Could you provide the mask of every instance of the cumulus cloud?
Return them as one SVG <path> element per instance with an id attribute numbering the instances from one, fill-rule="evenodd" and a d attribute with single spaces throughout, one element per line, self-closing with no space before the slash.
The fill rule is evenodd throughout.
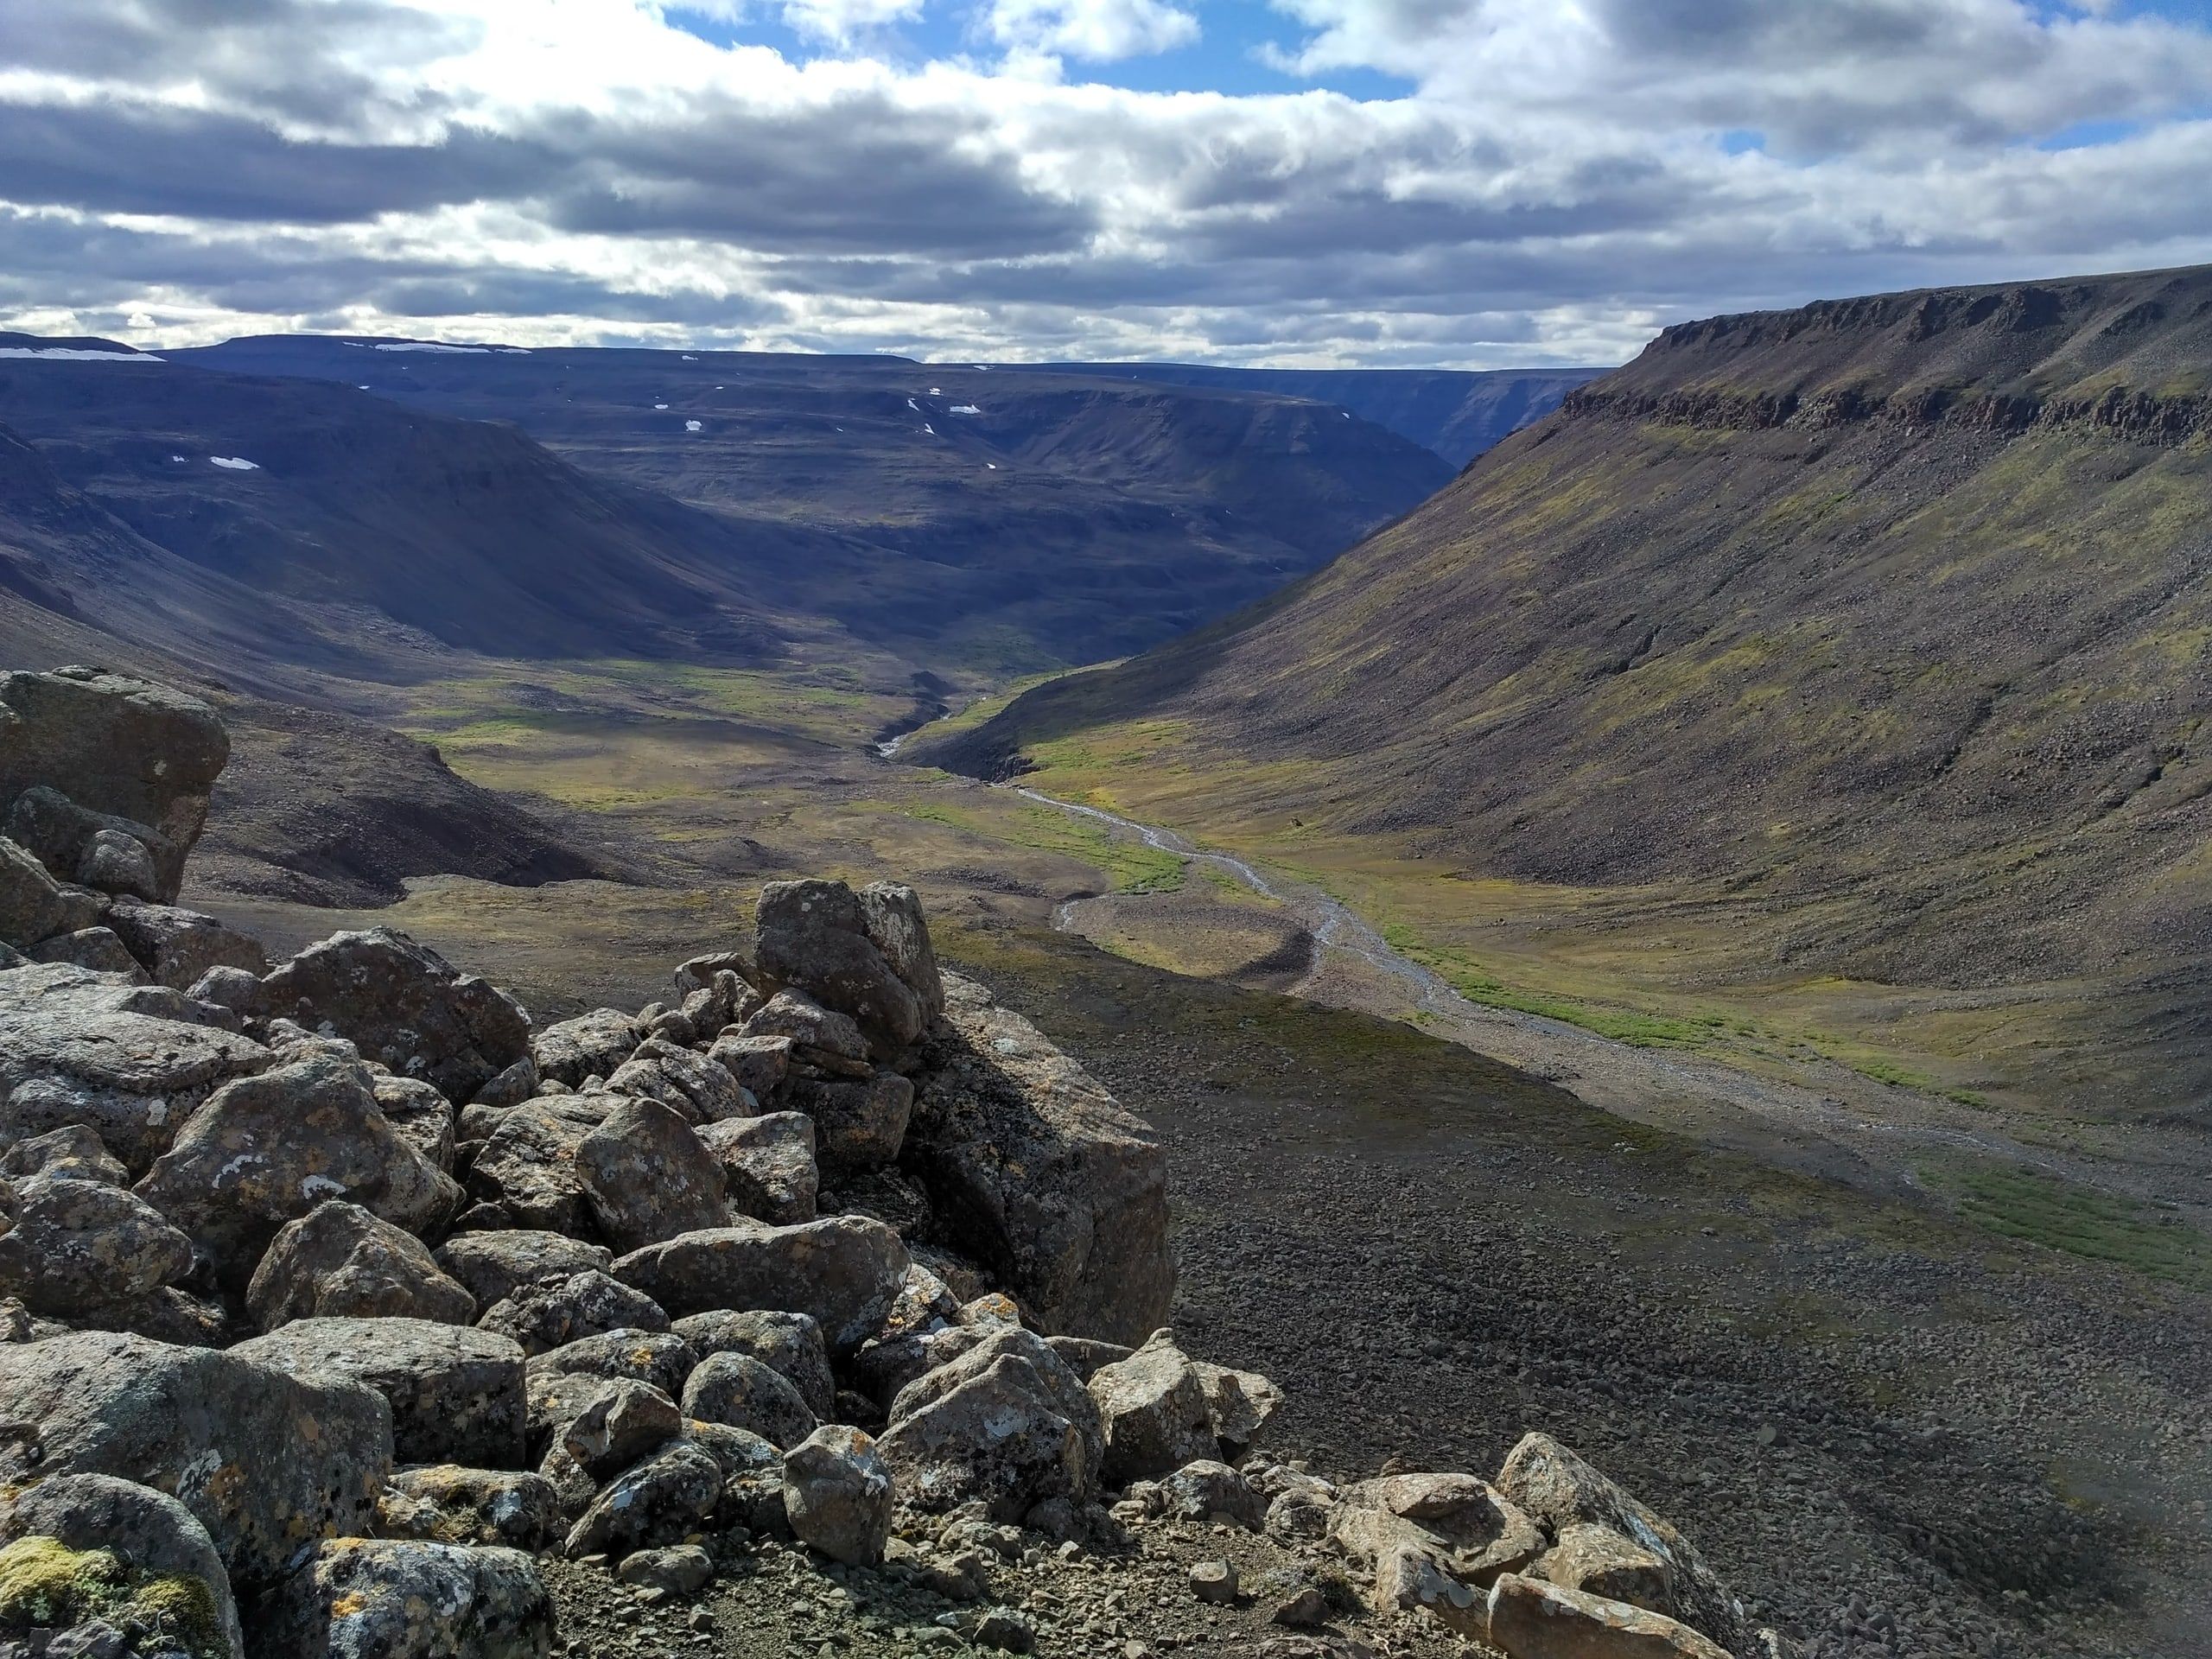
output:
<path id="1" fill-rule="evenodd" d="M 1681 315 L 1873 289 L 2212 259 L 2210 32 L 2131 5 L 1997 0 L 1273 0 L 1277 92 L 1166 93 L 1111 85 L 1116 65 L 1167 52 L 1188 78 L 1254 79 L 1173 0 L 77 0 L 61 9 L 0 0 L 0 324 L 171 341 L 283 328 L 913 351 L 962 356 L 1187 356 L 1239 361 L 1499 364 L 1616 359 Z M 782 50 L 747 38 L 764 21 L 788 29 Z M 922 51 L 918 18 L 956 45 Z"/>

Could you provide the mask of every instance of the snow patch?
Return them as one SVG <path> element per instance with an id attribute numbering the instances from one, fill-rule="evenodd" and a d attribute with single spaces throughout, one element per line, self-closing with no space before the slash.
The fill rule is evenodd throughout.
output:
<path id="1" fill-rule="evenodd" d="M 0 347 L 0 359 L 36 359 L 51 360 L 157 363 L 165 360 L 155 354 L 68 347 Z"/>
<path id="2" fill-rule="evenodd" d="M 919 412 L 918 404 L 913 397 L 910 397 L 906 399 L 906 406 L 911 410 Z"/>
<path id="3" fill-rule="evenodd" d="M 925 434 L 935 436 L 933 426 L 925 422 L 922 429 Z"/>
<path id="4" fill-rule="evenodd" d="M 979 406 L 972 404 L 952 406 L 949 411 L 951 415 L 961 416 L 980 416 L 982 412 Z"/>
<path id="5" fill-rule="evenodd" d="M 531 354 L 529 348 L 502 347 L 499 349 L 499 354 Z"/>
<path id="6" fill-rule="evenodd" d="M 686 362 L 695 362 L 698 360 L 696 356 L 690 354 L 682 354 L 681 360 Z"/>
<path id="7" fill-rule="evenodd" d="M 180 454 L 171 454 L 168 458 L 169 461 L 174 464 L 188 464 L 189 456 Z"/>
<path id="8" fill-rule="evenodd" d="M 475 346 L 459 346 L 434 342 L 383 342 L 376 344 L 372 349 L 388 353 L 413 353 L 442 354 L 492 354 L 492 348 Z"/>
<path id="9" fill-rule="evenodd" d="M 260 470 L 258 464 L 241 457 L 222 456 L 209 456 L 210 463 L 219 468 L 234 471 Z"/>
<path id="10" fill-rule="evenodd" d="M 671 407 L 667 403 L 657 403 L 652 406 L 656 411 L 665 411 Z"/>
<path id="11" fill-rule="evenodd" d="M 696 434 L 703 431 L 703 423 L 696 419 L 688 419 L 685 423 L 685 430 L 689 433 Z"/>

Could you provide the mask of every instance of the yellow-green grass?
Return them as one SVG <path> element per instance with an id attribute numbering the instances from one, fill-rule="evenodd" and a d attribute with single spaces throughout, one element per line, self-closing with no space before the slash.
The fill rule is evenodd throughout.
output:
<path id="1" fill-rule="evenodd" d="M 1951 1198 L 1963 1216 L 1993 1233 L 2084 1258 L 2110 1262 L 2196 1290 L 2212 1289 L 2212 1240 L 2179 1217 L 2125 1198 L 2103 1192 L 2049 1174 L 2008 1166 L 1979 1163 L 1923 1171 L 1929 1184 Z"/>

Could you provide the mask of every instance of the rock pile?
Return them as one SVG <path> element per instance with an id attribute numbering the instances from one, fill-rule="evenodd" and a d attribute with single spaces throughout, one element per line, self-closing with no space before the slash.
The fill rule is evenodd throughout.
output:
<path id="1" fill-rule="evenodd" d="M 683 963 L 664 1001 L 537 1027 L 513 997 L 390 929 L 338 934 L 272 967 L 253 942 L 173 902 L 226 747 L 212 711 L 180 694 L 87 669 L 0 678 L 0 1655 L 537 1656 L 564 1648 L 553 1589 L 595 1573 L 602 1605 L 658 1607 L 788 1562 L 901 1611 L 888 1645 L 1099 1650 L 1028 1568 L 1145 1557 L 1147 1534 L 1232 1533 L 1276 1553 L 1255 1591 L 1227 1560 L 1196 1562 L 1176 1595 L 1224 1614 L 1267 1598 L 1294 1651 L 1356 1653 L 1355 1630 L 1435 1629 L 1522 1656 L 1752 1655 L 1765 1650 L 1719 1581 L 1666 1522 L 1561 1446 L 1531 1435 L 1492 1483 L 1462 1474 L 1395 1474 L 1340 1487 L 1253 1449 L 1282 1395 L 1268 1379 L 1192 1358 L 1165 1328 L 1174 1290 L 1161 1152 L 1145 1126 L 984 988 L 940 969 L 912 891 L 815 880 L 773 883 L 761 894 L 751 944 Z"/>

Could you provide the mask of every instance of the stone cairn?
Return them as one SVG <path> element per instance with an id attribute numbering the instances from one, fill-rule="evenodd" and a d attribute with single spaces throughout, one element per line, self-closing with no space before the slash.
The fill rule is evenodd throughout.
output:
<path id="1" fill-rule="evenodd" d="M 1076 1637 L 994 1578 L 995 1562 L 1135 1550 L 1149 1528 L 1249 1536 L 1287 1560 L 1274 1651 L 1344 1655 L 1408 1621 L 1529 1658 L 1770 1654 L 1772 1646 L 1674 1528 L 1554 1440 L 1527 1436 L 1497 1477 L 1399 1472 L 1341 1486 L 1255 1448 L 1282 1395 L 1267 1378 L 1190 1357 L 1165 1326 L 1174 1292 L 1162 1151 L 1144 1124 L 983 987 L 940 969 L 912 890 L 802 880 L 765 889 L 751 945 L 685 962 L 664 1002 L 535 1026 L 514 997 L 391 929 L 339 933 L 273 966 L 253 938 L 174 903 L 229 745 L 213 710 L 177 691 L 93 669 L 0 677 L 0 1656 L 540 1656 L 584 1645 L 559 1628 L 548 1576 L 578 1563 L 645 1603 L 693 1595 L 745 1551 L 772 1550 L 906 1597 L 925 1648 L 1146 1653 Z M 1194 1611 L 1249 1596 L 1228 1560 L 1199 1560 L 1177 1587 Z"/>

